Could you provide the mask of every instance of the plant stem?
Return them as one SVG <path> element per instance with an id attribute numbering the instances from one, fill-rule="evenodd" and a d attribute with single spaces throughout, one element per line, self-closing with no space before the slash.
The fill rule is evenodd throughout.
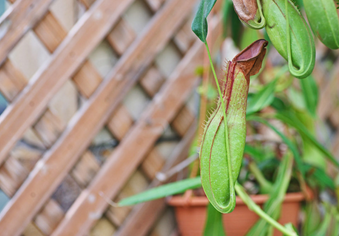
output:
<path id="1" fill-rule="evenodd" d="M 292 232 L 273 219 L 268 215 L 250 198 L 241 185 L 237 182 L 236 181 L 235 188 L 236 192 L 248 207 L 249 209 L 253 211 L 263 219 L 265 220 L 274 227 L 278 230 L 282 232 L 284 234 L 290 236 L 296 236 L 298 235 L 294 232 Z"/>
<path id="2" fill-rule="evenodd" d="M 265 178 L 260 170 L 254 161 L 251 161 L 249 164 L 249 169 L 254 176 L 255 178 L 258 182 L 260 186 L 260 192 L 263 194 L 267 194 L 271 192 L 273 186 L 274 185 Z"/>

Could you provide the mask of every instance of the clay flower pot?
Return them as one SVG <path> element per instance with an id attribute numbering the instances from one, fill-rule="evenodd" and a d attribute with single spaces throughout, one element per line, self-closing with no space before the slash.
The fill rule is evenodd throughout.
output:
<path id="1" fill-rule="evenodd" d="M 174 207 L 178 225 L 181 236 L 202 236 L 205 223 L 208 200 L 205 196 L 193 196 L 189 197 L 185 196 L 175 196 L 168 198 L 168 204 Z M 243 201 L 237 196 L 235 210 L 231 213 L 223 215 L 223 224 L 227 235 L 238 236 L 244 236 L 259 218 L 254 212 L 250 211 Z M 301 202 L 306 199 L 302 192 L 297 193 L 290 193 L 286 194 L 282 207 L 282 213 L 279 222 L 283 225 L 290 222 L 296 226 L 298 225 L 299 213 Z M 253 195 L 251 197 L 255 203 L 261 206 L 267 201 L 269 195 Z M 283 235 L 275 229 L 274 236 L 278 236 Z"/>

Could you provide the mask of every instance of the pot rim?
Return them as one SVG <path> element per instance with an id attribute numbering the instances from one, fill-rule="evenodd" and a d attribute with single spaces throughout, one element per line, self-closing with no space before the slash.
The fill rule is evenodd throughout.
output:
<path id="1" fill-rule="evenodd" d="M 209 201 L 208 200 L 206 196 L 192 196 L 188 197 L 182 196 L 171 196 L 166 199 L 168 205 L 173 206 L 179 207 L 196 206 L 207 206 Z M 288 193 L 286 194 L 284 199 L 284 203 L 291 202 L 300 202 L 306 199 L 306 198 L 303 192 L 298 192 L 294 193 Z M 266 195 L 250 195 L 251 199 L 257 204 L 261 204 L 265 203 L 268 199 L 270 195 L 264 194 Z M 246 205 L 238 195 L 236 198 L 236 204 L 239 205 Z"/>

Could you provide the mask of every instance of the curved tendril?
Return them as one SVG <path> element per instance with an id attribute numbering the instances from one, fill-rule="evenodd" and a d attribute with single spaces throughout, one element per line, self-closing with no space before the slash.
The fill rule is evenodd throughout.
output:
<path id="1" fill-rule="evenodd" d="M 261 0 L 255 0 L 257 1 L 258 9 L 260 17 L 258 20 L 255 20 L 247 22 L 248 26 L 254 29 L 260 29 L 265 27 L 266 23 L 265 17 L 263 16 L 262 7 L 260 1 Z"/>

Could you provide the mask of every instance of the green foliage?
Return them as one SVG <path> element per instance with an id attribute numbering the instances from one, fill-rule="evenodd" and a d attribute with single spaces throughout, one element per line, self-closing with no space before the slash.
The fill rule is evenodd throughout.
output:
<path id="1" fill-rule="evenodd" d="M 305 172 L 303 163 L 297 148 L 294 143 L 281 132 L 275 127 L 267 121 L 264 119 L 258 116 L 251 115 L 247 117 L 248 122 L 249 121 L 256 121 L 264 124 L 277 134 L 289 148 L 293 154 L 294 157 L 297 164 L 298 168 L 303 175 L 304 175 Z"/>
<path id="2" fill-rule="evenodd" d="M 223 0 L 222 8 L 222 12 L 223 28 L 223 36 L 226 37 L 227 35 L 227 31 L 228 25 L 230 18 L 230 16 L 233 10 L 232 7 L 233 5 L 231 0 Z"/>
<path id="3" fill-rule="evenodd" d="M 222 221 L 222 213 L 221 213 L 214 208 L 212 204 L 209 203 L 207 209 L 207 219 L 205 224 L 204 233 L 203 235 L 206 236 L 225 236 L 225 233 Z"/>
<path id="4" fill-rule="evenodd" d="M 284 157 L 279 169 L 276 181 L 271 189 L 270 196 L 268 200 L 264 205 L 264 211 L 271 217 L 275 220 L 278 220 L 281 210 L 281 205 L 284 199 L 286 191 L 288 187 L 292 173 L 293 159 L 292 155 L 288 154 Z M 257 222 L 250 230 L 247 234 L 247 236 L 266 236 L 271 229 L 271 225 L 264 219 L 259 219 Z"/>
<path id="5" fill-rule="evenodd" d="M 298 10 L 290 0 L 263 0 L 263 11 L 266 22 L 266 31 L 272 43 L 277 50 L 288 62 L 290 73 L 297 78 L 304 78 L 308 76 L 312 73 L 315 63 L 315 46 L 312 34 L 307 24 Z"/>
<path id="6" fill-rule="evenodd" d="M 292 112 L 288 111 L 280 111 L 275 114 L 274 117 L 294 128 L 303 135 L 321 152 L 327 157 L 329 161 L 330 161 L 337 167 L 339 167 L 339 163 L 331 153 L 322 145 L 318 142 L 315 138 L 299 120 Z"/>
<path id="7" fill-rule="evenodd" d="M 201 0 L 191 26 L 192 30 L 196 35 L 202 42 L 206 43 L 207 33 L 208 35 L 208 27 L 207 18 L 212 9 L 216 2 L 216 0 Z"/>
<path id="8" fill-rule="evenodd" d="M 312 29 L 315 35 L 320 39 L 323 44 L 332 49 L 339 49 L 339 21 L 335 3 L 333 0 L 304 0 L 304 8 L 308 19 Z"/>
<path id="9" fill-rule="evenodd" d="M 201 182 L 200 177 L 196 177 L 196 178 L 187 179 L 163 185 L 159 187 L 153 188 L 127 198 L 122 199 L 118 204 L 119 206 L 123 206 L 134 205 L 140 203 L 157 199 L 177 194 L 182 193 L 189 189 L 195 189 L 201 187 Z"/>
<path id="10" fill-rule="evenodd" d="M 291 231 L 296 232 L 294 233 L 298 233 L 298 230 L 297 229 L 293 224 L 289 223 L 284 226 Z M 286 236 L 286 234 L 283 235 Z"/>
<path id="11" fill-rule="evenodd" d="M 293 231 L 281 225 L 271 217 L 267 214 L 256 204 L 253 201 L 246 193 L 246 192 L 242 186 L 238 183 L 236 183 L 235 187 L 236 191 L 239 196 L 244 202 L 248 207 L 249 209 L 253 211 L 260 216 L 263 220 L 267 221 L 270 225 L 274 227 L 283 233 L 289 236 L 297 236 L 297 234 Z"/>
<path id="12" fill-rule="evenodd" d="M 305 169 L 306 172 L 310 174 L 307 174 L 307 178 L 309 181 L 311 177 L 312 178 L 312 182 L 316 182 L 318 186 L 322 187 L 323 188 L 327 187 L 333 190 L 335 189 L 335 185 L 333 179 L 329 176 L 327 174 L 324 170 L 316 166 L 308 164 L 309 163 L 304 163 Z"/>
<path id="13" fill-rule="evenodd" d="M 259 91 L 248 99 L 246 114 L 249 115 L 253 113 L 257 112 L 268 106 L 273 102 L 274 98 L 274 93 L 277 80 L 278 79 L 274 79 L 273 81 L 266 85 L 263 89 Z"/>
<path id="14" fill-rule="evenodd" d="M 318 205 L 317 202 L 313 201 L 312 202 L 308 202 L 305 207 L 305 218 L 303 226 L 303 235 L 309 235 L 317 230 L 321 221 L 321 213 Z"/>
<path id="15" fill-rule="evenodd" d="M 313 76 L 312 75 L 302 80 L 300 80 L 300 85 L 302 90 L 305 103 L 307 109 L 310 114 L 314 117 L 316 117 L 316 111 L 318 103 L 318 96 L 319 98 L 318 92 L 318 88 L 315 80 Z"/>
<path id="16" fill-rule="evenodd" d="M 240 41 L 240 49 L 242 50 L 252 43 L 253 42 L 260 39 L 261 38 L 260 35 L 259 31 L 255 30 L 251 28 L 245 28 Z"/>

